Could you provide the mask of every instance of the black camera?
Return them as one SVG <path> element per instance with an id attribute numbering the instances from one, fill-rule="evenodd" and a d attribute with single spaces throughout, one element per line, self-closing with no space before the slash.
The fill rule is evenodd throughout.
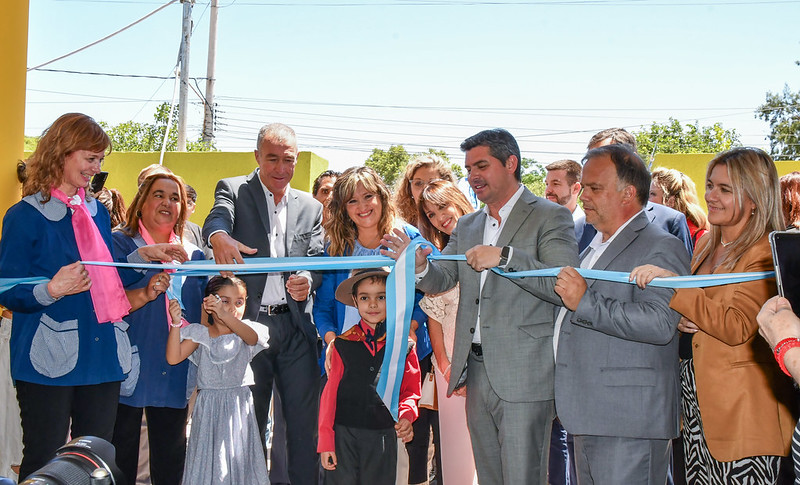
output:
<path id="1" fill-rule="evenodd" d="M 74 439 L 57 450 L 56 456 L 40 469 L 27 477 L 20 485 L 126 485 L 125 479 L 115 463 L 115 449 L 109 442 L 100 438 L 91 436 L 85 436 Z"/>

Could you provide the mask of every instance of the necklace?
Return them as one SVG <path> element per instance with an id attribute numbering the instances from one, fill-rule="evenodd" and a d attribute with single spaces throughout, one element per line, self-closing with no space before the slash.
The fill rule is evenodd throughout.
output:
<path id="1" fill-rule="evenodd" d="M 725 242 L 721 240 L 723 239 L 720 239 L 720 243 L 723 247 L 727 247 L 731 245 L 735 241 Z"/>

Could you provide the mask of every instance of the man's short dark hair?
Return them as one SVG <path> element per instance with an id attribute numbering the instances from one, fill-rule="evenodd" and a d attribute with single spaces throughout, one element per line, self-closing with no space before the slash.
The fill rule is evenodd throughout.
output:
<path id="1" fill-rule="evenodd" d="M 484 146 L 488 147 L 491 156 L 501 161 L 504 167 L 511 154 L 517 157 L 517 167 L 515 173 L 516 180 L 521 182 L 521 165 L 522 161 L 518 144 L 514 137 L 507 130 L 498 128 L 482 131 L 468 138 L 462 142 L 460 148 L 464 153 L 478 146 Z"/>
<path id="2" fill-rule="evenodd" d="M 600 157 L 608 155 L 614 164 L 616 169 L 617 178 L 622 186 L 629 185 L 635 187 L 637 199 L 640 203 L 642 207 L 646 206 L 648 201 L 651 178 L 650 174 L 646 166 L 637 153 L 630 149 L 629 145 L 621 144 L 613 144 L 596 148 L 589 151 L 585 156 L 582 162 L 585 165 L 587 161 L 593 158 Z"/>
<path id="3" fill-rule="evenodd" d="M 582 168 L 580 164 L 573 160 L 565 159 L 552 162 L 544 168 L 549 172 L 555 170 L 564 170 L 566 173 L 566 179 L 569 184 L 573 185 L 579 181 L 582 173 Z"/>
<path id="4" fill-rule="evenodd" d="M 587 147 L 590 150 L 598 145 L 605 140 L 611 138 L 611 144 L 621 144 L 628 145 L 633 151 L 637 151 L 637 144 L 634 136 L 623 128 L 609 128 L 599 132 L 592 137 Z"/>
<path id="5" fill-rule="evenodd" d="M 313 196 L 316 196 L 322 183 L 323 179 L 329 177 L 338 178 L 342 173 L 332 170 L 326 170 L 319 175 L 315 180 L 313 184 L 312 193 Z"/>

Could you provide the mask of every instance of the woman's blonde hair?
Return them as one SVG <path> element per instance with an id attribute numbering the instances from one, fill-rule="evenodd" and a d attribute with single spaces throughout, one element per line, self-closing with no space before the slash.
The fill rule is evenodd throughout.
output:
<path id="1" fill-rule="evenodd" d="M 418 228 L 423 236 L 441 250 L 446 246 L 450 239 L 449 235 L 435 228 L 426 213 L 425 206 L 426 203 L 436 207 L 442 209 L 448 206 L 454 206 L 459 213 L 459 217 L 474 211 L 474 209 L 464 194 L 454 183 L 444 180 L 437 180 L 432 182 L 425 188 L 421 194 L 417 205 L 418 213 Z"/>
<path id="2" fill-rule="evenodd" d="M 27 161 L 25 171 L 26 179 L 23 184 L 22 192 L 23 197 L 41 192 L 44 202 L 49 201 L 51 189 L 59 187 L 63 180 L 65 158 L 74 152 L 80 150 L 86 150 L 94 152 L 110 152 L 112 148 L 111 140 L 97 122 L 87 115 L 79 113 L 68 113 L 61 116 L 44 131 L 32 155 Z"/>
<path id="3" fill-rule="evenodd" d="M 417 203 L 413 199 L 411 189 L 411 182 L 416 171 L 421 168 L 432 168 L 437 171 L 440 179 L 456 183 L 456 179 L 452 171 L 448 165 L 440 156 L 433 154 L 420 154 L 414 156 L 407 165 L 403 176 L 396 181 L 394 195 L 394 204 L 397 209 L 399 216 L 408 223 L 416 226 L 418 217 L 417 208 Z"/>
<path id="4" fill-rule="evenodd" d="M 328 206 L 330 216 L 324 226 L 326 234 L 326 239 L 330 244 L 327 250 L 329 255 L 334 256 L 349 255 L 353 250 L 355 241 L 358 236 L 358 229 L 347 213 L 347 204 L 352 198 L 359 184 L 362 184 L 366 191 L 375 194 L 379 197 L 382 211 L 378 229 L 381 234 L 388 234 L 393 227 L 395 220 L 395 210 L 390 200 L 391 196 L 388 188 L 378 174 L 371 167 L 362 166 L 348 168 L 337 179 L 333 187 L 333 193 Z"/>
<path id="5" fill-rule="evenodd" d="M 695 184 L 690 177 L 677 170 L 664 167 L 658 167 L 652 171 L 651 175 L 653 182 L 663 191 L 665 205 L 671 198 L 674 209 L 684 214 L 688 220 L 701 229 L 708 229 L 708 221 L 707 216 L 699 201 Z"/>
<path id="6" fill-rule="evenodd" d="M 730 271 L 745 252 L 767 233 L 785 228 L 781 207 L 780 186 L 776 168 L 770 156 L 762 150 L 756 148 L 742 147 L 725 151 L 709 162 L 706 177 L 708 182 L 714 167 L 726 164 L 731 182 L 734 199 L 740 211 L 743 211 L 746 198 L 751 200 L 755 206 L 741 234 L 731 244 L 725 257 L 719 267 Z M 720 227 L 712 224 L 710 229 L 711 243 L 704 246 L 694 257 L 701 260 L 711 254 L 721 242 L 721 232 Z"/>
<path id="7" fill-rule="evenodd" d="M 157 172 L 145 178 L 138 190 L 127 210 L 127 219 L 125 225 L 120 229 L 127 235 L 133 237 L 139 233 L 139 222 L 142 217 L 141 210 L 147 198 L 150 194 L 152 187 L 157 180 L 166 179 L 173 181 L 177 184 L 180 196 L 180 212 L 177 220 L 172 229 L 178 237 L 182 239 L 184 227 L 188 211 L 187 206 L 187 196 L 184 182 L 181 177 L 170 172 Z"/>

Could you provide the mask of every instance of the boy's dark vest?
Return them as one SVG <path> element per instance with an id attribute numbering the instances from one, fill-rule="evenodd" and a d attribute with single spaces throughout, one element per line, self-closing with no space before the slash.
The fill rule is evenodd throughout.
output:
<path id="1" fill-rule="evenodd" d="M 385 347 L 372 356 L 366 347 L 363 341 L 336 338 L 335 348 L 342 360 L 344 372 L 338 387 L 336 409 L 335 423 L 353 428 L 368 429 L 384 429 L 394 427 L 394 422 L 390 413 L 378 395 L 376 387 L 378 376 L 383 360 Z"/>
<path id="2" fill-rule="evenodd" d="M 368 429 L 384 429 L 394 427 L 394 422 L 390 413 L 378 395 L 376 387 L 383 361 L 385 346 L 373 357 L 365 346 L 363 340 L 350 340 L 341 336 L 336 339 L 336 349 L 342 359 L 343 367 L 343 375 L 338 387 L 335 423 L 355 428 Z M 415 343 L 409 338 L 405 357 L 414 350 Z"/>

